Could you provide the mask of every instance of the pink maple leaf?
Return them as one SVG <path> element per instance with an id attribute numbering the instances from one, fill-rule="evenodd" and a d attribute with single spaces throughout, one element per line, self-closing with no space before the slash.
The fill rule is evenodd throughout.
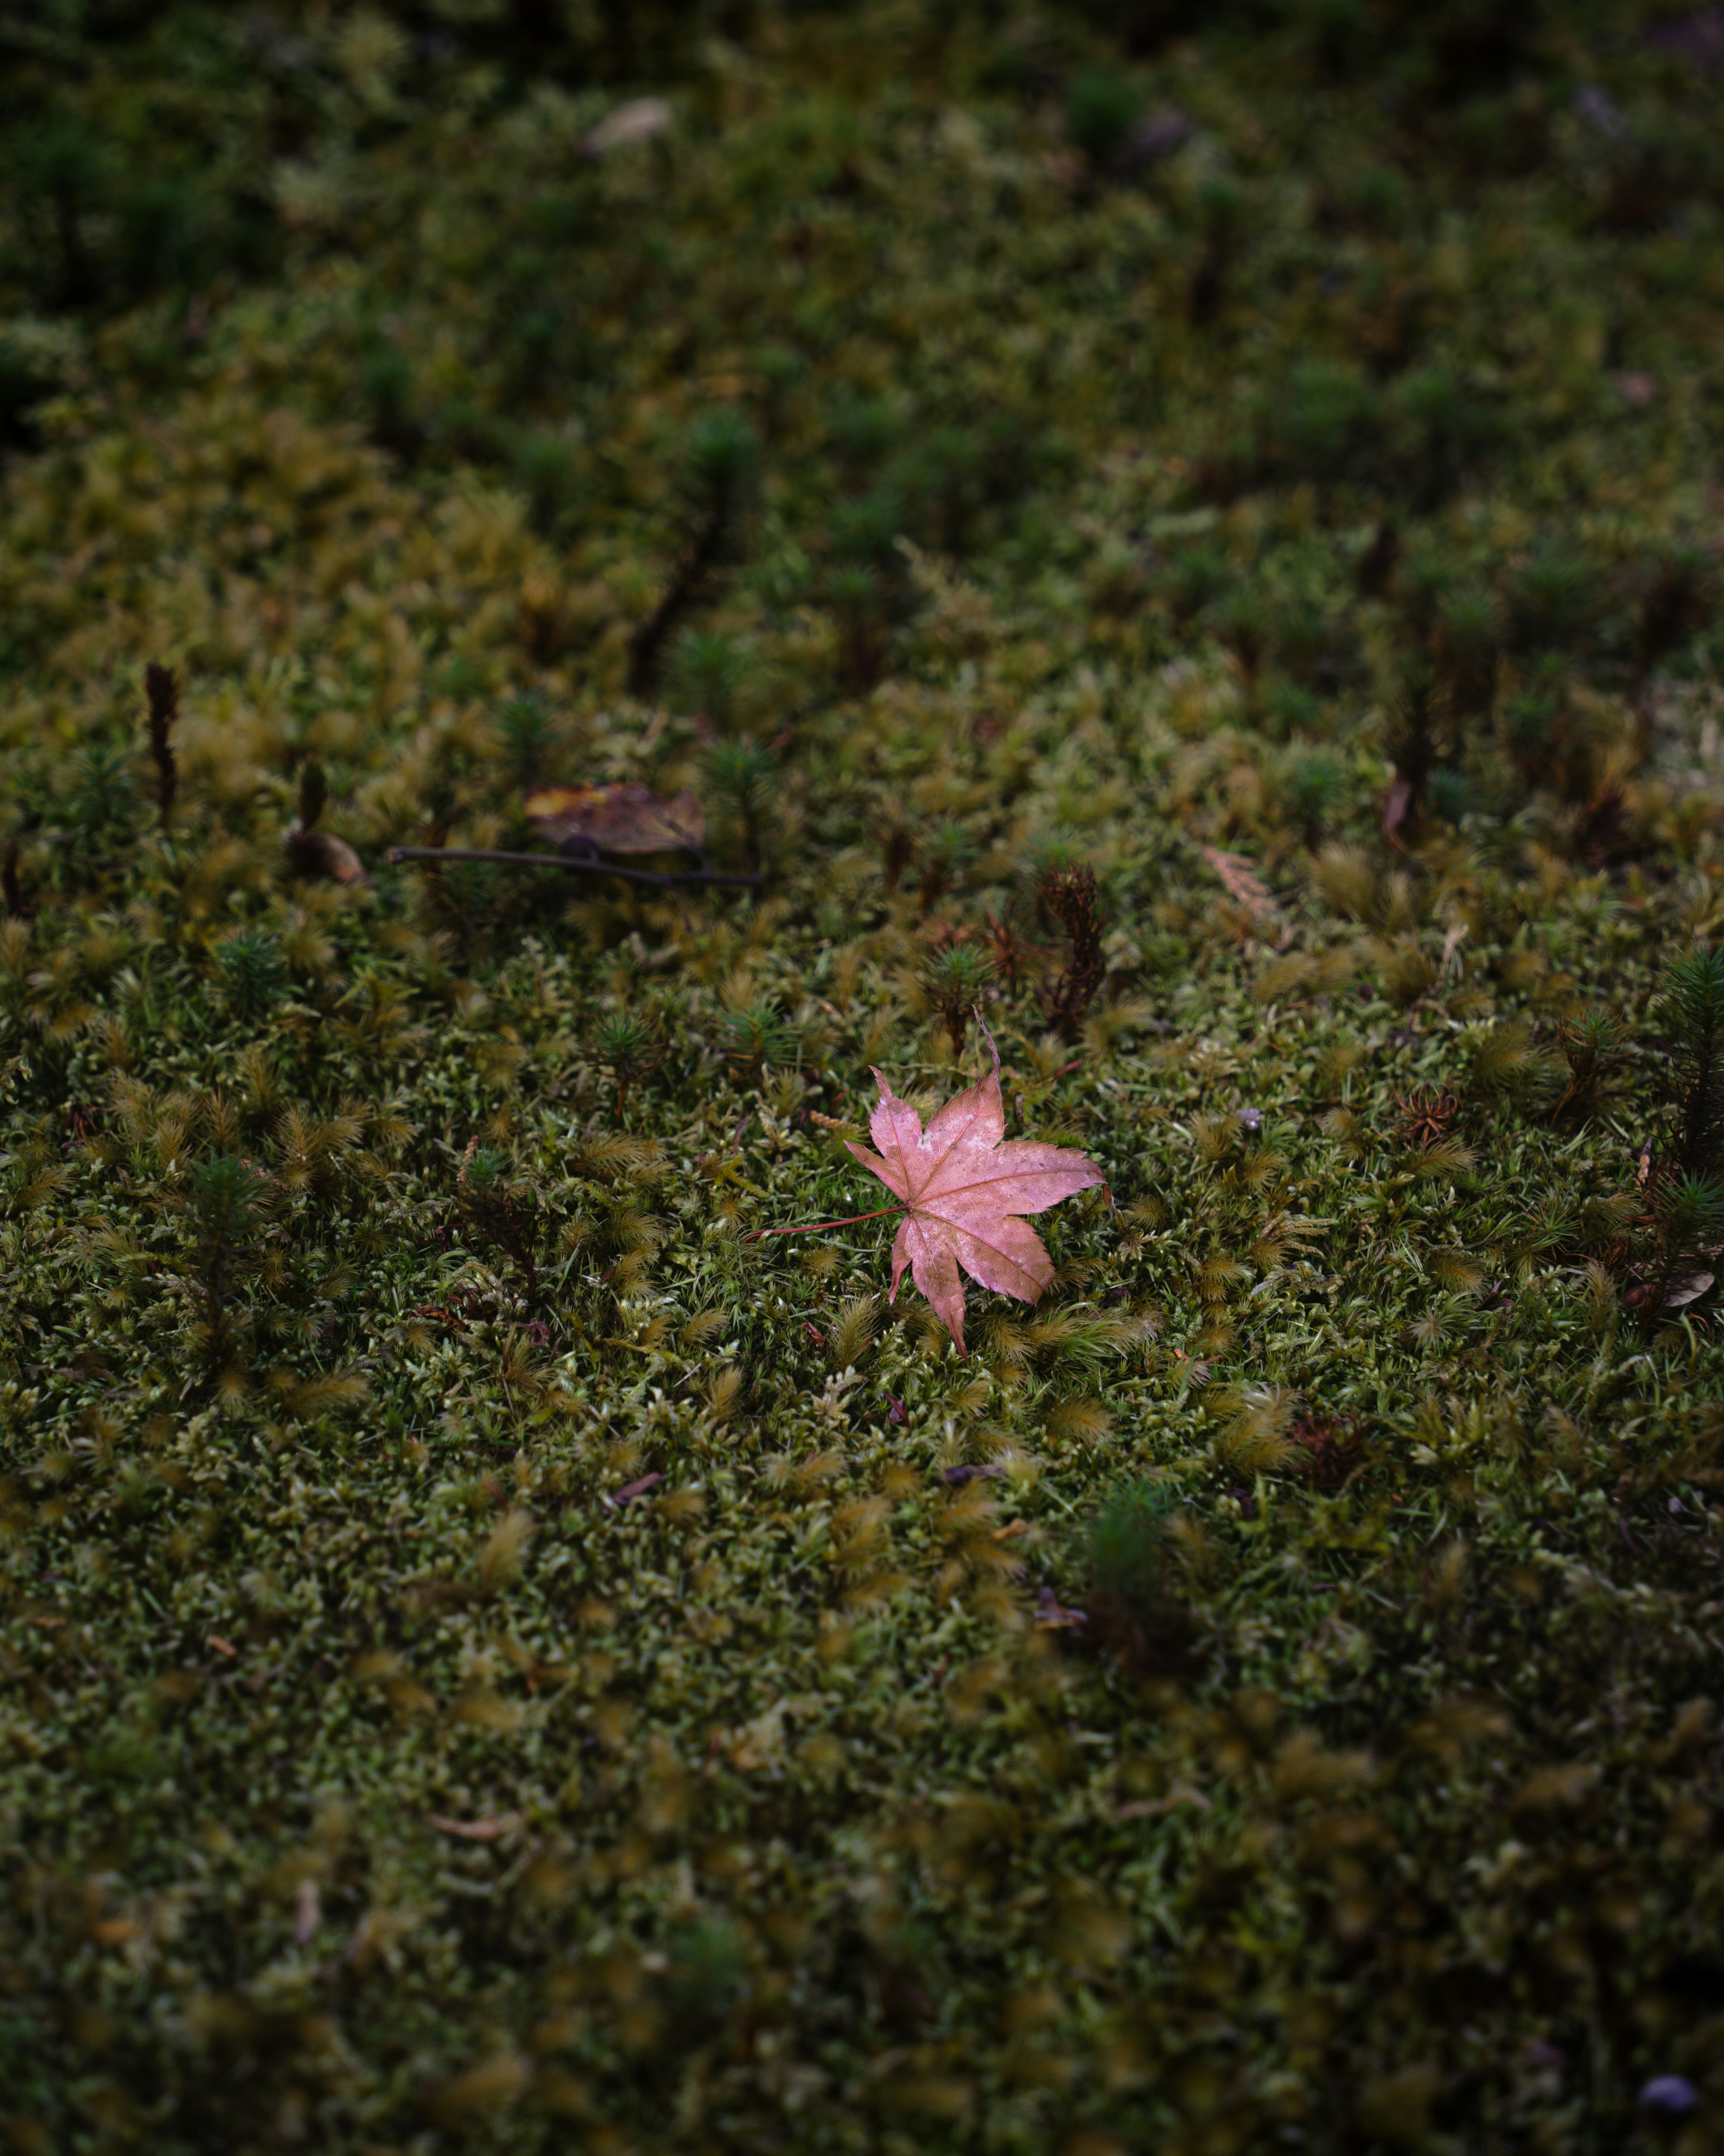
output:
<path id="1" fill-rule="evenodd" d="M 880 1152 L 849 1141 L 849 1150 L 906 1205 L 893 1245 L 892 1301 L 906 1268 L 963 1355 L 964 1291 L 959 1268 L 981 1285 L 1033 1305 L 1053 1280 L 1054 1269 L 1046 1247 L 1021 1216 L 1042 1211 L 1082 1189 L 1103 1184 L 1103 1176 L 1081 1152 L 1044 1142 L 1006 1140 L 998 1054 L 990 1040 L 993 1069 L 940 1108 L 925 1131 L 916 1109 L 894 1095 L 885 1075 L 875 1070 L 881 1092 L 869 1126 Z"/>

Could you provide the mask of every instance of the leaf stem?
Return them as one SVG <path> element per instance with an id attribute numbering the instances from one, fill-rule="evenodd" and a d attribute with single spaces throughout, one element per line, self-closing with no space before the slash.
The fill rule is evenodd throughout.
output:
<path id="1" fill-rule="evenodd" d="M 793 1226 L 755 1229 L 742 1240 L 757 1240 L 765 1237 L 811 1232 L 895 1215 L 909 1210 L 908 1204 L 900 1204 L 895 1207 L 857 1215 Z"/>

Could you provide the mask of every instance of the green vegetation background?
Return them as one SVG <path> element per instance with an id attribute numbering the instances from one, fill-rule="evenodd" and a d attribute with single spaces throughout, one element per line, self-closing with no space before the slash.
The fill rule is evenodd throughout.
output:
<path id="1" fill-rule="evenodd" d="M 1724 2091 L 1718 1390 L 1707 1194 L 1670 1197 L 1692 1118 L 1657 982 L 1724 919 L 1713 576 L 1724 300 L 1717 18 L 1618 4 L 924 5 L 151 7 L 55 0 L 0 18 L 0 734 L 4 1867 L 0 2103 L 15 2152 L 285 2150 L 1542 2151 L 1717 2148 Z M 844 1151 L 880 1067 L 928 1103 L 977 1068 L 977 998 L 1003 1048 L 1013 1125 L 1085 1147 L 1111 1182 L 1045 1219 L 1059 1280 L 1034 1312 L 975 1293 L 962 1362 L 911 1291 L 884 1304 L 889 1223 L 752 1243 L 747 1231 L 866 1210 L 877 1194 Z M 390 865 L 392 844 L 521 848 L 532 781 L 695 787 L 718 867 L 762 871 L 760 896 L 474 864 Z M 1691 2111 L 1636 2106 L 1653 2076 L 1683 2076 Z"/>

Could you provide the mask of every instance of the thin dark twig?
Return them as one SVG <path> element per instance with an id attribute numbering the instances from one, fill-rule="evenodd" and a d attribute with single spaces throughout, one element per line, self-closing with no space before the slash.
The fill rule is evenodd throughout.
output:
<path id="1" fill-rule="evenodd" d="M 712 506 L 655 610 L 637 630 L 632 640 L 629 683 L 629 693 L 639 696 L 649 695 L 655 681 L 661 650 L 675 624 L 689 608 L 716 564 L 730 520 L 730 503 L 727 495 Z"/>
<path id="2" fill-rule="evenodd" d="M 161 828 L 167 829 L 177 787 L 177 760 L 170 736 L 178 716 L 180 689 L 177 676 L 172 670 L 153 662 L 145 667 L 145 682 L 148 706 L 147 733 L 156 774 L 156 793 Z"/>
<path id="3" fill-rule="evenodd" d="M 397 846 L 389 849 L 387 857 L 391 863 L 422 860 L 437 861 L 471 860 L 555 868 L 574 872 L 601 874 L 665 888 L 693 884 L 757 888 L 763 879 L 757 874 L 728 874 L 706 870 L 659 873 L 624 868 L 599 860 L 541 851 L 516 851 L 488 849 Z"/>

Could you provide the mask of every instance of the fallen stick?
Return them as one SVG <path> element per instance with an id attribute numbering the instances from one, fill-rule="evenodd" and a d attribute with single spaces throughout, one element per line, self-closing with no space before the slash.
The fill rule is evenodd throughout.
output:
<path id="1" fill-rule="evenodd" d="M 649 885 L 670 887 L 691 884 L 757 888 L 763 879 L 757 874 L 726 874 L 706 870 L 662 873 L 624 868 L 593 859 L 541 851 L 529 852 L 489 849 L 396 846 L 388 849 L 387 858 L 393 865 L 408 860 L 452 861 L 469 860 L 556 868 L 576 872 L 603 874 Z"/>

